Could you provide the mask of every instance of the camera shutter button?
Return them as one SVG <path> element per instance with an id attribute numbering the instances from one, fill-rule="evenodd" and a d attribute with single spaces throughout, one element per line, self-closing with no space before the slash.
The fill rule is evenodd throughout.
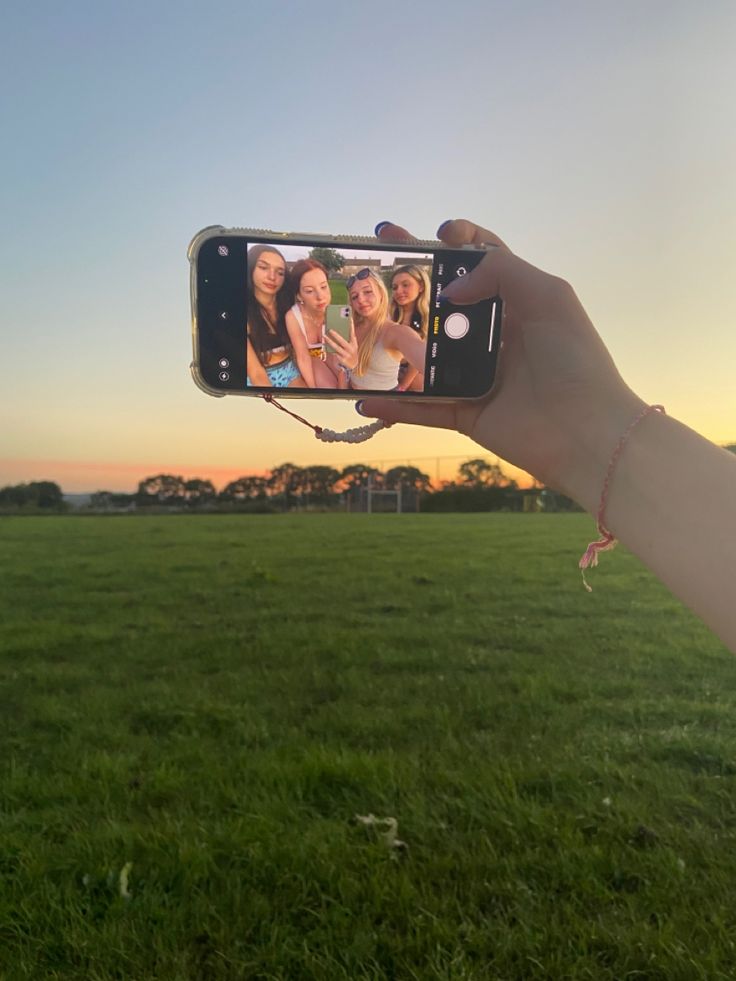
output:
<path id="1" fill-rule="evenodd" d="M 449 339 L 458 340 L 464 337 L 468 332 L 470 325 L 468 318 L 465 314 L 458 312 L 454 312 L 447 317 L 444 323 L 444 330 Z"/>

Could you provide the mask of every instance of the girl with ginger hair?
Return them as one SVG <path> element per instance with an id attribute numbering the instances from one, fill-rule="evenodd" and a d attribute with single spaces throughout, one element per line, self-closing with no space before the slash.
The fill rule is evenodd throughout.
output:
<path id="1" fill-rule="evenodd" d="M 327 351 L 325 343 L 325 314 L 331 300 L 331 292 L 326 268 L 317 260 L 309 258 L 296 261 L 289 274 L 289 284 L 296 301 L 286 314 L 286 324 L 290 335 L 299 334 L 303 339 L 310 358 L 315 387 L 330 389 L 346 387 L 345 376 L 346 365 L 341 369 L 338 355 Z M 347 362 L 355 363 L 357 348 L 353 332 L 349 349 L 344 352 Z"/>

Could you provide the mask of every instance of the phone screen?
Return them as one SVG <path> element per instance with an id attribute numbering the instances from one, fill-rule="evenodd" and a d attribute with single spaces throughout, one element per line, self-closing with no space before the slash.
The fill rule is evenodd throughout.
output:
<path id="1" fill-rule="evenodd" d="M 337 332 L 344 341 L 349 342 L 351 338 L 352 327 L 351 308 L 348 306 L 343 306 L 331 304 L 327 306 L 324 325 L 325 333 L 325 354 L 333 353 L 339 356 L 339 352 L 330 341 L 331 331 Z"/>
<path id="2" fill-rule="evenodd" d="M 292 395 L 326 395 L 395 394 L 402 397 L 480 397 L 492 388 L 500 343 L 502 303 L 499 296 L 462 307 L 439 299 L 443 288 L 468 273 L 483 259 L 484 251 L 394 245 L 315 241 L 233 233 L 214 229 L 198 246 L 194 271 L 195 361 L 203 384 L 217 394 L 272 392 L 275 388 Z"/>

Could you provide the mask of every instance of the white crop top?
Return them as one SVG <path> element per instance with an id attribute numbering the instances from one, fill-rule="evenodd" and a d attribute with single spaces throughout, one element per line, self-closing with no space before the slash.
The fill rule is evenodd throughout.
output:
<path id="1" fill-rule="evenodd" d="M 366 371 L 361 375 L 357 375 L 354 370 L 351 374 L 351 384 L 353 388 L 382 390 L 387 391 L 397 387 L 400 361 L 392 357 L 383 345 L 379 337 L 374 347 Z"/>

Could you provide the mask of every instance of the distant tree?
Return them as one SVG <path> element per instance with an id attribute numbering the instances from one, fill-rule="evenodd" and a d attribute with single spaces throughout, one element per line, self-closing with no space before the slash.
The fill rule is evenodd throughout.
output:
<path id="1" fill-rule="evenodd" d="M 327 504 L 333 496 L 336 484 L 340 478 L 340 473 L 333 467 L 321 465 L 314 465 L 302 469 L 300 490 L 302 498 L 306 503 L 319 504 Z"/>
<path id="2" fill-rule="evenodd" d="M 14 508 L 22 506 L 25 499 L 25 494 L 24 485 L 8 485 L 0 488 L 0 507 L 7 508 Z"/>
<path id="3" fill-rule="evenodd" d="M 324 247 L 315 247 L 309 252 L 309 257 L 321 263 L 330 272 L 339 272 L 345 264 L 345 258 L 337 251 L 333 249 Z"/>
<path id="4" fill-rule="evenodd" d="M 264 499 L 266 495 L 268 481 L 266 477 L 260 476 L 243 476 L 227 484 L 218 496 L 220 500 L 227 503 L 249 501 Z"/>
<path id="5" fill-rule="evenodd" d="M 486 485 L 473 487 L 460 484 L 446 484 L 442 490 L 422 496 L 419 510 L 430 512 L 473 512 L 496 511 L 519 511 L 523 509 L 524 493 L 515 486 Z"/>
<path id="6" fill-rule="evenodd" d="M 217 493 L 211 481 L 194 478 L 185 482 L 184 487 L 184 498 L 188 507 L 196 508 L 210 504 L 216 500 Z"/>
<path id="7" fill-rule="evenodd" d="M 284 463 L 275 468 L 271 472 L 267 482 L 268 491 L 270 495 L 282 498 L 286 511 L 291 508 L 300 492 L 302 479 L 302 468 L 290 463 Z"/>
<path id="8" fill-rule="evenodd" d="M 547 487 L 542 487 L 538 494 L 538 499 L 541 510 L 545 512 L 572 511 L 581 511 L 584 509 L 572 499 L 559 492 Z"/>
<path id="9" fill-rule="evenodd" d="M 376 468 L 365 464 L 355 464 L 347 467 L 341 471 L 339 479 L 344 489 L 349 491 L 368 486 L 370 481 L 374 487 L 383 487 L 384 476 L 382 472 Z"/>
<path id="10" fill-rule="evenodd" d="M 89 508 L 95 510 L 120 510 L 131 507 L 135 501 L 136 495 L 102 490 L 94 492 L 90 497 Z"/>
<path id="11" fill-rule="evenodd" d="M 385 475 L 385 487 L 390 490 L 399 488 L 403 491 L 427 492 L 431 489 L 431 478 L 414 466 L 397 466 L 388 470 Z"/>
<path id="12" fill-rule="evenodd" d="M 110 509 L 113 492 L 102 490 L 91 493 L 89 504 L 89 508 L 97 510 L 103 510 Z"/>
<path id="13" fill-rule="evenodd" d="M 725 445 L 725 449 L 735 454 L 736 454 L 736 443 L 732 444 Z"/>
<path id="14" fill-rule="evenodd" d="M 176 506 L 185 504 L 185 483 L 182 477 L 166 474 L 161 474 L 144 479 L 139 483 L 135 502 L 140 506 L 149 506 L 153 505 L 166 506 Z"/>
<path id="15" fill-rule="evenodd" d="M 39 508 L 58 508 L 63 505 L 63 494 L 59 485 L 54 482 L 48 481 L 33 482 L 28 485 L 32 495 L 36 498 L 36 503 Z"/>
<path id="16" fill-rule="evenodd" d="M 459 466 L 458 471 L 459 483 L 466 487 L 483 487 L 496 486 L 501 487 L 516 486 L 515 482 L 506 477 L 498 463 L 489 463 L 486 459 L 477 458 L 466 461 Z"/>
<path id="17" fill-rule="evenodd" d="M 64 507 L 63 492 L 57 483 L 49 481 L 39 481 L 3 487 L 0 491 L 0 506 L 7 508 L 37 508 L 47 510 L 62 510 Z"/>

